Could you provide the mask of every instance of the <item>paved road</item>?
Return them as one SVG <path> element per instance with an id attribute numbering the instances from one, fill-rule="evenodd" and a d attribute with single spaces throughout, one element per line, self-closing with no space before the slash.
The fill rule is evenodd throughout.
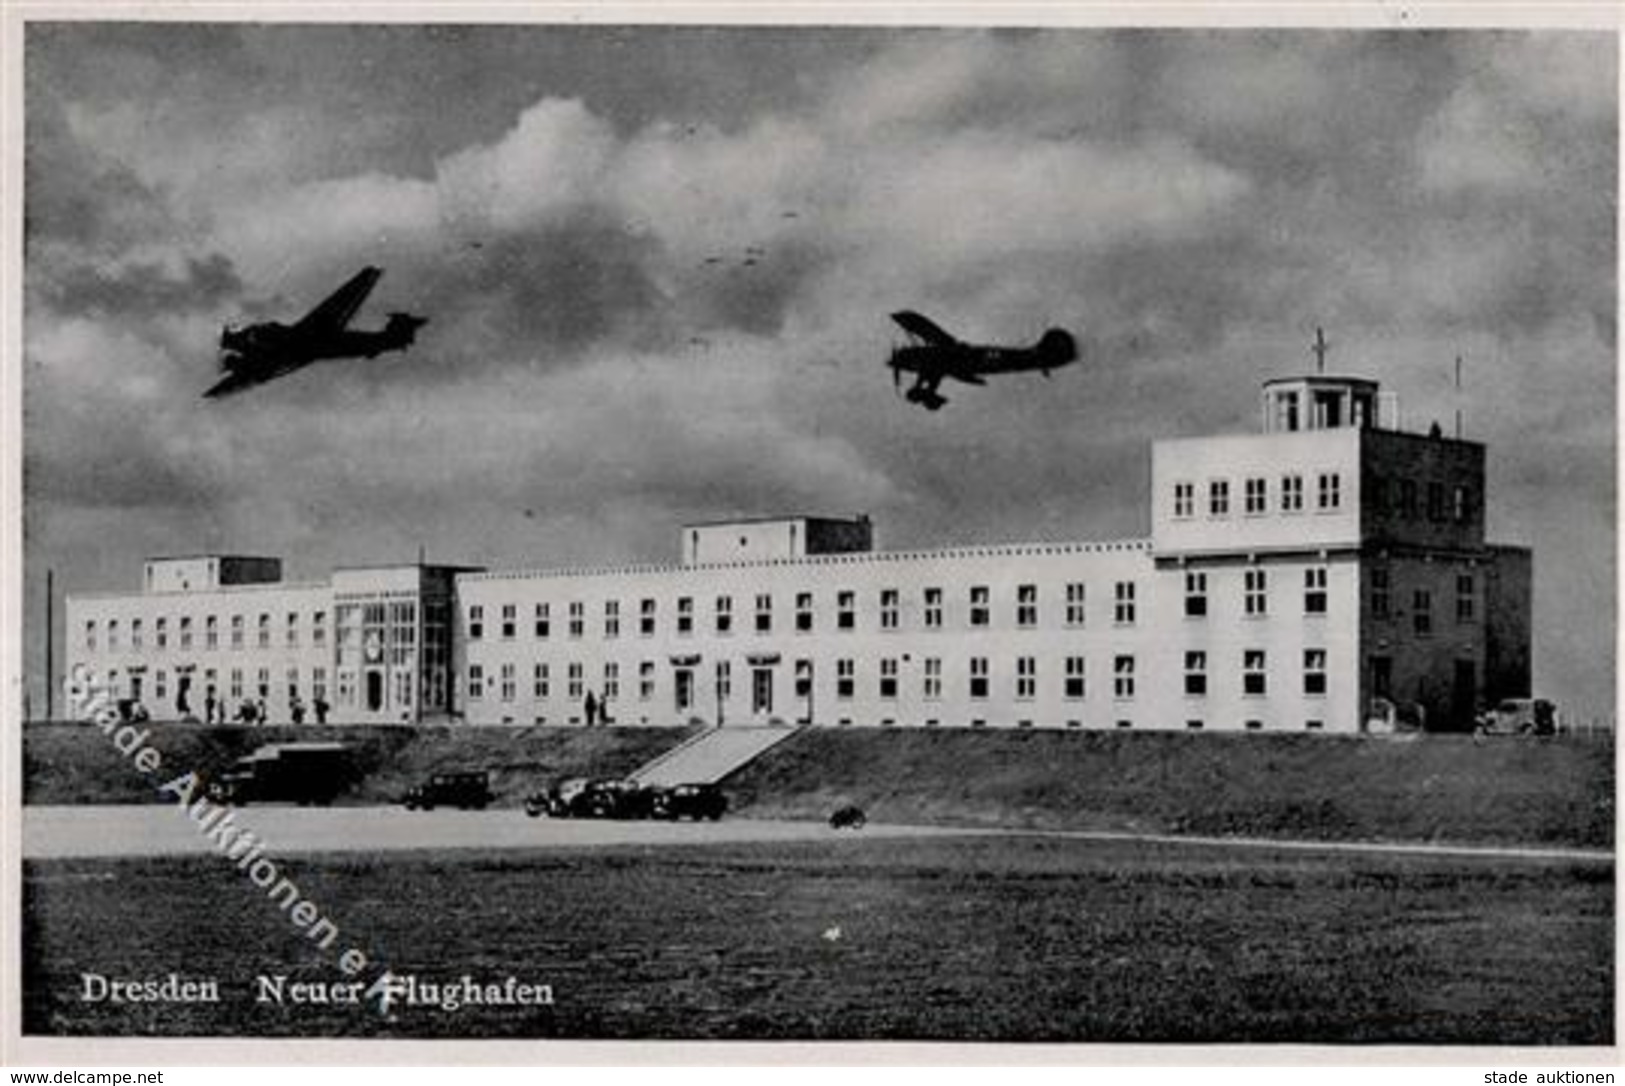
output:
<path id="1" fill-rule="evenodd" d="M 814 840 L 855 836 L 849 831 L 836 831 L 819 822 L 726 819 L 713 823 L 529 819 L 521 810 L 408 812 L 398 807 L 351 807 L 319 808 L 251 807 L 232 810 L 233 824 L 250 830 L 280 854 L 347 851 L 374 852 L 412 849 L 601 847 L 609 845 L 671 845 Z M 22 841 L 24 858 L 181 855 L 214 852 L 218 847 L 179 807 L 166 805 L 121 806 L 30 806 L 23 809 Z M 965 832 L 944 828 L 871 825 L 862 830 L 862 837 L 949 835 Z"/>
<path id="2" fill-rule="evenodd" d="M 323 809 L 288 807 L 251 807 L 232 811 L 233 823 L 251 830 L 275 852 L 285 854 L 323 852 L 477 848 L 566 848 L 635 845 L 671 846 L 727 843 L 873 839 L 877 837 L 1034 836 L 1063 840 L 1139 842 L 1149 846 L 1303 851 L 1547 862 L 1613 863 L 1612 851 L 1412 843 L 1302 841 L 1232 837 L 1205 837 L 1099 831 L 1040 831 L 870 824 L 860 833 L 833 830 L 821 822 L 727 819 L 714 823 L 685 823 L 531 819 L 518 810 L 408 812 L 398 807 L 342 807 Z M 165 805 L 125 806 L 32 806 L 23 808 L 23 853 L 26 859 L 200 854 L 217 848 L 181 809 Z"/>

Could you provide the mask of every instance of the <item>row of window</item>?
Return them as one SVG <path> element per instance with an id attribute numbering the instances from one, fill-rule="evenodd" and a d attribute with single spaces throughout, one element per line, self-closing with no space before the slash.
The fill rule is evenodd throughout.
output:
<path id="1" fill-rule="evenodd" d="M 177 672 L 172 677 L 166 669 L 155 669 L 150 673 L 152 681 L 150 688 L 144 682 L 147 673 L 134 671 L 121 676 L 120 669 L 114 668 L 106 672 L 106 687 L 118 696 L 144 700 L 149 693 L 157 703 L 167 703 L 172 694 L 178 699 L 185 700 L 188 712 L 206 708 L 197 702 L 196 691 L 201 688 L 203 699 L 227 698 L 236 702 L 248 698 L 269 699 L 272 694 L 272 673 L 270 668 L 260 668 L 252 675 L 253 683 L 246 682 L 249 676 L 242 668 L 229 668 L 227 683 L 222 687 L 217 669 L 203 669 L 201 686 L 193 682 L 191 672 Z M 318 666 L 310 670 L 310 693 L 314 701 L 327 701 L 328 691 L 327 668 Z M 302 675 L 300 668 L 288 668 L 283 675 L 289 704 L 301 701 Z M 94 672 L 89 672 L 90 679 L 94 682 Z"/>
<path id="2" fill-rule="evenodd" d="M 1447 488 L 1443 482 L 1429 481 L 1423 489 L 1416 479 L 1373 479 L 1372 505 L 1384 515 L 1396 514 L 1407 519 L 1417 519 L 1424 511 L 1428 521 L 1467 523 L 1472 517 L 1472 490 L 1460 484 Z M 1306 507 L 1305 475 L 1289 472 L 1278 478 L 1274 506 L 1281 513 L 1302 513 Z M 1241 510 L 1245 516 L 1266 515 L 1271 507 L 1270 479 L 1261 475 L 1243 479 Z M 1318 472 L 1314 477 L 1314 509 L 1327 512 L 1342 509 L 1343 490 L 1339 472 Z M 1212 479 L 1206 483 L 1205 512 L 1209 518 L 1223 519 L 1231 516 L 1233 505 L 1230 479 Z M 1173 514 L 1176 519 L 1191 519 L 1198 513 L 1198 485 L 1192 480 L 1178 480 L 1173 483 Z M 1425 511 L 1420 499 L 1425 495 Z"/>
<path id="3" fill-rule="evenodd" d="M 1013 615 L 1017 628 L 1037 628 L 1040 618 L 1039 588 L 1035 583 L 1016 586 Z M 978 584 L 967 589 L 965 620 L 970 628 L 989 627 L 992 622 L 991 587 Z M 1132 625 L 1137 621 L 1136 582 L 1120 581 L 1113 586 L 1112 619 L 1116 625 Z M 897 588 L 880 589 L 877 600 L 879 629 L 890 631 L 902 629 L 903 593 Z M 1068 627 L 1083 627 L 1086 614 L 1086 589 L 1084 583 L 1067 584 L 1059 603 Z M 921 592 L 921 620 L 925 629 L 943 629 L 946 611 L 944 589 L 929 586 Z M 858 593 L 852 589 L 835 592 L 834 628 L 851 632 L 858 627 Z M 799 633 L 811 633 L 818 627 L 813 592 L 796 593 L 790 627 Z M 714 633 L 727 636 L 736 630 L 734 597 L 720 594 L 713 599 L 710 621 Z M 768 593 L 755 595 L 752 628 L 758 634 L 772 633 L 775 627 L 774 597 Z M 686 596 L 675 600 L 674 632 L 688 637 L 696 631 L 696 597 Z M 550 602 L 536 603 L 528 617 L 530 634 L 538 640 L 552 637 L 554 613 Z M 603 601 L 600 630 L 606 639 L 620 637 L 622 630 L 621 600 Z M 637 608 L 637 631 L 642 637 L 654 636 L 657 630 L 658 600 L 644 597 Z M 585 602 L 569 602 L 565 629 L 570 639 L 586 637 L 588 621 Z M 487 630 L 486 606 L 472 603 L 467 609 L 466 624 L 469 640 L 484 640 Z M 520 616 L 517 604 L 500 605 L 499 636 L 505 640 L 519 636 Z"/>
<path id="4" fill-rule="evenodd" d="M 482 664 L 467 665 L 467 695 L 472 701 L 492 696 L 505 703 L 517 700 L 521 679 L 519 665 L 509 662 L 490 671 Z M 617 662 L 605 662 L 600 683 L 589 690 L 585 664 L 575 661 L 566 665 L 562 694 L 569 701 L 580 701 L 590 692 L 605 702 L 620 699 L 622 671 Z M 1270 690 L 1266 651 L 1246 649 L 1239 657 L 1242 695 L 1264 697 Z M 1302 653 L 1301 692 L 1309 696 L 1324 696 L 1327 690 L 1326 649 L 1309 648 Z M 1136 697 L 1138 661 L 1133 653 L 1112 656 L 1110 687 L 1113 699 L 1126 700 Z M 1032 700 L 1039 695 L 1039 670 L 1036 656 L 1015 657 L 1011 692 L 1016 700 Z M 1208 652 L 1191 651 L 1184 654 L 1184 694 L 1201 698 L 1209 694 Z M 1064 657 L 1059 690 L 1067 701 L 1087 698 L 1087 664 L 1084 656 Z M 876 696 L 884 700 L 898 699 L 901 689 L 900 660 L 894 657 L 879 658 L 874 676 Z M 944 695 L 944 660 L 939 657 L 924 657 L 918 675 L 920 697 L 939 701 Z M 975 701 L 993 696 L 989 657 L 971 657 L 968 661 L 968 696 Z M 858 660 L 844 657 L 835 661 L 834 695 L 839 701 L 858 697 Z M 531 700 L 547 700 L 555 697 L 555 675 L 549 663 L 535 662 L 528 675 Z M 635 697 L 648 702 L 656 696 L 657 666 L 655 661 L 642 661 L 637 666 Z M 812 695 L 813 661 L 796 660 L 794 670 L 797 697 Z M 676 668 L 679 710 L 691 707 L 693 668 Z M 715 666 L 717 696 L 726 699 L 732 688 L 731 661 L 718 661 Z"/>
<path id="5" fill-rule="evenodd" d="M 1321 511 L 1336 511 L 1343 505 L 1340 472 L 1322 472 L 1315 476 L 1315 508 Z M 1305 479 L 1302 474 L 1288 473 L 1280 477 L 1278 488 L 1278 509 L 1284 513 L 1302 512 L 1305 507 Z M 1264 477 L 1249 477 L 1243 481 L 1242 510 L 1245 515 L 1262 515 L 1268 512 L 1270 503 L 1269 480 Z M 1230 516 L 1232 511 L 1231 481 L 1227 479 L 1214 479 L 1207 482 L 1206 513 L 1210 518 L 1223 518 Z M 1173 483 L 1174 517 L 1178 519 L 1193 518 L 1197 512 L 1197 485 L 1194 481 L 1178 480 Z"/>
<path id="6" fill-rule="evenodd" d="M 114 653 L 124 648 L 120 620 L 108 619 L 99 628 L 97 620 L 89 619 L 83 625 L 83 646 L 88 653 L 98 651 L 98 632 L 104 633 L 106 650 Z M 282 626 L 281 643 L 288 647 L 300 647 L 302 626 L 300 612 L 288 611 Z M 205 616 L 202 626 L 202 647 L 209 650 L 220 649 L 222 640 L 219 615 Z M 258 648 L 270 648 L 273 643 L 272 614 L 263 612 L 258 614 L 254 627 L 254 645 Z M 194 622 L 192 616 L 181 616 L 174 627 L 175 646 L 182 650 L 194 649 Z M 229 615 L 229 646 L 233 649 L 244 649 L 247 639 L 247 615 Z M 324 646 L 327 642 L 326 611 L 310 612 L 308 626 L 311 646 Z M 171 629 L 168 617 L 159 616 L 153 620 L 151 632 L 153 647 L 161 650 L 170 647 Z M 146 646 L 147 631 L 143 619 L 138 617 L 129 620 L 127 626 L 129 650 L 143 650 Z"/>
<path id="7" fill-rule="evenodd" d="M 1373 619 L 1386 621 L 1393 618 L 1393 595 L 1389 569 L 1378 566 L 1372 568 L 1370 574 L 1370 610 Z M 1458 573 L 1456 577 L 1455 616 L 1458 625 L 1472 624 L 1478 620 L 1477 579 L 1472 573 Z M 1424 638 L 1432 634 L 1434 627 L 1433 593 L 1431 589 L 1418 588 L 1412 590 L 1410 617 L 1413 633 Z"/>

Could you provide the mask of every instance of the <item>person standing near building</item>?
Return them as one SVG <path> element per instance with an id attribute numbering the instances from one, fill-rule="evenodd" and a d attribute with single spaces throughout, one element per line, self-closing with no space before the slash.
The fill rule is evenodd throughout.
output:
<path id="1" fill-rule="evenodd" d="M 317 725 L 325 725 L 327 721 L 327 716 L 329 709 L 328 704 L 324 698 L 318 696 L 313 701 L 313 707 Z"/>
<path id="2" fill-rule="evenodd" d="M 594 692 L 589 690 L 586 695 L 584 703 L 585 722 L 587 727 L 595 726 L 597 722 L 598 710 L 598 703 Z"/>

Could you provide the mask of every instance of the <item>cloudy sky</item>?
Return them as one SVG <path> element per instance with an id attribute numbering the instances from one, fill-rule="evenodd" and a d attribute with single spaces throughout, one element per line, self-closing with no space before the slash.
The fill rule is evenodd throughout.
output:
<path id="1" fill-rule="evenodd" d="M 1453 358 L 1465 357 L 1467 435 L 1490 444 L 1492 535 L 1537 547 L 1537 685 L 1581 713 L 1611 713 L 1613 664 L 1616 47 L 1609 34 L 1504 32 L 988 31 L 32 24 L 26 37 L 25 482 L 30 617 L 43 613 L 43 566 L 68 590 L 136 588 L 144 554 L 215 549 L 284 555 L 294 576 L 322 577 L 333 564 L 436 559 L 512 567 L 674 558 L 680 521 L 737 514 L 870 512 L 884 546 L 1145 535 L 1150 439 L 1255 428 L 1258 381 L 1309 369 L 1317 324 L 1334 344 L 1327 368 L 1383 380 L 1412 429 L 1454 417 Z M 204 402 L 222 323 L 296 317 L 369 262 L 387 273 L 356 323 L 375 327 L 395 308 L 432 318 L 409 353 L 317 367 L 233 399 Z M 970 340 L 1028 342 L 1054 324 L 1076 332 L 1084 361 L 1060 373 L 959 390 L 937 415 L 895 399 L 883 359 L 898 337 L 886 313 L 922 309 Z"/>

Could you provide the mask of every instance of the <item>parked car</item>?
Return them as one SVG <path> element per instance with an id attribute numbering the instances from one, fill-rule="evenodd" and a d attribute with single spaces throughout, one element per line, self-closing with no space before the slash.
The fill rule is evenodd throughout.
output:
<path id="1" fill-rule="evenodd" d="M 1478 731 L 1485 734 L 1530 734 L 1546 736 L 1555 734 L 1558 729 L 1556 706 L 1548 699 L 1526 698 L 1509 698 L 1479 714 L 1477 721 Z"/>
<path id="2" fill-rule="evenodd" d="M 336 797 L 354 784 L 358 776 L 348 747 L 342 743 L 324 742 L 291 742 L 262 745 L 207 780 L 206 791 L 211 800 L 223 804 L 243 806 L 253 802 L 292 802 L 302 805 L 330 805 Z"/>
<path id="3" fill-rule="evenodd" d="M 490 789 L 488 771 L 461 771 L 434 774 L 425 782 L 410 789 L 402 800 L 408 810 L 432 810 L 437 806 L 456 807 L 460 809 L 484 809 L 495 798 Z"/>
<path id="4" fill-rule="evenodd" d="M 684 818 L 720 820 L 728 805 L 727 797 L 717 785 L 709 783 L 686 783 L 652 791 L 652 817 L 676 820 Z"/>
<path id="5" fill-rule="evenodd" d="M 583 818 L 628 819 L 648 818 L 652 815 L 655 792 L 630 780 L 571 778 L 528 798 L 525 805 L 526 813 L 534 817 L 545 813 L 554 818 Z"/>
<path id="6" fill-rule="evenodd" d="M 830 826 L 835 829 L 849 828 L 854 830 L 861 829 L 866 823 L 866 815 L 860 807 L 852 804 L 848 804 L 836 809 L 830 817 L 829 822 Z"/>

